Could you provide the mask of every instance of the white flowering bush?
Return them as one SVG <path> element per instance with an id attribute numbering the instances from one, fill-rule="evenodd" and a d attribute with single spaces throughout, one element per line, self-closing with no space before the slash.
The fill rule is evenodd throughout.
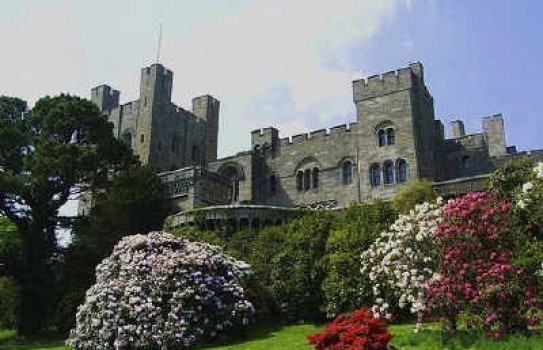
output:
<path id="1" fill-rule="evenodd" d="M 361 272 L 368 275 L 373 284 L 374 304 L 372 308 L 375 317 L 382 317 L 391 318 L 395 310 L 408 309 L 411 313 L 418 314 L 421 318 L 425 307 L 424 299 L 427 281 L 434 276 L 437 259 L 437 252 L 434 235 L 440 219 L 441 211 L 441 199 L 435 204 L 425 203 L 418 205 L 406 215 L 400 215 L 396 221 L 390 226 L 390 230 L 383 232 L 377 240 L 361 255 L 362 265 Z"/>
<path id="2" fill-rule="evenodd" d="M 247 325 L 254 311 L 250 302 L 246 298 L 239 280 L 249 272 L 249 266 L 245 263 L 234 259 L 225 254 L 217 247 L 203 243 L 192 242 L 163 232 L 153 232 L 146 235 L 136 235 L 123 238 L 115 247 L 111 256 L 103 260 L 96 268 L 96 283 L 87 292 L 85 302 L 78 308 L 75 327 L 66 343 L 77 350 L 124 349 L 172 349 L 186 348 L 198 342 Z"/>

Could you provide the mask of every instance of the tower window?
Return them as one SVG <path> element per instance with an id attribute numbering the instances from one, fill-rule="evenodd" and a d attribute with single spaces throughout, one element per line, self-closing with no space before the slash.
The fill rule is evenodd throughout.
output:
<path id="1" fill-rule="evenodd" d="M 379 147 L 382 147 L 386 145 L 386 140 L 385 131 L 383 129 L 379 129 L 377 134 L 378 142 Z"/>
<path id="2" fill-rule="evenodd" d="M 303 182 L 304 174 L 301 170 L 297 172 L 296 177 L 296 187 L 298 191 L 302 191 L 303 189 Z"/>
<path id="3" fill-rule="evenodd" d="M 387 128 L 386 131 L 386 137 L 387 145 L 391 145 L 395 144 L 395 132 L 393 128 Z"/>
<path id="4" fill-rule="evenodd" d="M 390 161 L 386 161 L 383 168 L 384 182 L 386 184 L 390 184 L 394 183 L 394 170 L 393 163 Z"/>
<path id="5" fill-rule="evenodd" d="M 143 143 L 144 143 L 145 139 L 145 138 L 144 134 L 141 134 L 140 138 L 140 142 Z"/>
<path id="6" fill-rule="evenodd" d="M 397 175 L 398 173 L 397 182 L 399 183 L 403 183 L 407 181 L 408 176 L 408 172 L 407 163 L 404 159 L 400 159 L 397 163 Z"/>
<path id="7" fill-rule="evenodd" d="M 353 182 L 353 165 L 351 161 L 347 160 L 342 163 L 342 180 L 343 184 L 349 184 Z"/>
<path id="8" fill-rule="evenodd" d="M 306 191 L 310 189 L 310 188 L 311 182 L 310 184 L 311 176 L 311 171 L 310 169 L 306 169 L 304 173 L 304 190 Z"/>
<path id="9" fill-rule="evenodd" d="M 314 168 L 313 171 L 313 180 L 312 178 L 313 186 L 311 186 L 315 189 L 319 187 L 319 168 Z"/>
<path id="10" fill-rule="evenodd" d="M 380 186 L 381 184 L 381 168 L 379 164 L 373 164 L 370 168 L 370 183 L 372 187 Z"/>

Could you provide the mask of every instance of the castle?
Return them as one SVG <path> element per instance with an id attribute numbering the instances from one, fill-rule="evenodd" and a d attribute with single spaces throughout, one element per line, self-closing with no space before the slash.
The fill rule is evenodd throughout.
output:
<path id="1" fill-rule="evenodd" d="M 171 103 L 173 73 L 159 63 L 142 69 L 139 100 L 119 106 L 119 92 L 105 85 L 92 89 L 91 99 L 114 125 L 114 134 L 128 144 L 145 164 L 149 163 L 161 169 L 161 176 L 168 186 L 173 212 L 181 213 L 182 220 L 189 220 L 186 213 L 205 210 L 211 219 L 216 218 L 221 208 L 236 208 L 241 213 L 249 212 L 249 216 L 260 209 L 271 208 L 288 213 L 288 208 L 342 208 L 352 203 L 391 198 L 404 184 L 423 179 L 432 181 L 437 191 L 446 194 L 481 188 L 487 175 L 502 162 L 517 156 L 527 156 L 506 145 L 504 120 L 501 114 L 482 118 L 482 132 L 467 135 L 461 120 L 451 122 L 452 138 L 446 138 L 443 123 L 435 118 L 433 99 L 425 84 L 422 63 L 412 63 L 407 67 L 353 82 L 353 101 L 356 107 L 357 120 L 352 123 L 283 138 L 279 137 L 279 130 L 272 127 L 251 131 L 251 150 L 217 160 L 217 143 L 220 102 L 208 95 L 192 99 L 192 110 L 188 111 Z M 543 151 L 532 151 L 529 157 L 542 158 Z"/>

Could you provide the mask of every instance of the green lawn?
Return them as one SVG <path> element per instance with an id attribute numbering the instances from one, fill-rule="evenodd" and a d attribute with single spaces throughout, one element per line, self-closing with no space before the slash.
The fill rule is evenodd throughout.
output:
<path id="1" fill-rule="evenodd" d="M 391 344 L 401 350 L 467 349 L 474 350 L 543 350 L 543 334 L 539 333 L 537 337 L 527 338 L 517 336 L 498 341 L 494 341 L 472 334 L 460 331 L 458 335 L 452 340 L 443 337 L 435 325 L 426 326 L 426 329 L 417 334 L 413 334 L 413 325 L 409 324 L 389 326 L 394 336 Z M 321 330 L 320 326 L 305 324 L 304 325 L 282 326 L 262 326 L 254 328 L 244 339 L 233 342 L 229 345 L 200 347 L 199 350 L 266 350 L 313 349 L 306 342 L 306 335 Z M 17 338 L 13 331 L 0 330 L 0 350 L 66 350 L 62 340 L 46 339 L 39 341 L 22 341 Z"/>

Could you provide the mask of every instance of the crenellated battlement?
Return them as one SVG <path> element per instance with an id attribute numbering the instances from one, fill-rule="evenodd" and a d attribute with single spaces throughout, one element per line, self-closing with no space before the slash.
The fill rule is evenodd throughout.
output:
<path id="1" fill-rule="evenodd" d="M 353 81 L 353 98 L 354 102 L 392 93 L 398 91 L 408 89 L 415 85 L 417 81 L 424 85 L 423 76 L 423 68 L 421 63 L 417 62 L 411 64 L 407 67 L 392 71 L 387 72 L 380 75 L 374 75 L 366 78 Z"/>
<path id="2" fill-rule="evenodd" d="M 305 142 L 309 142 L 321 140 L 324 140 L 331 137 L 341 137 L 349 134 L 356 129 L 357 123 L 356 122 L 348 124 L 344 124 L 331 127 L 327 129 L 325 128 L 294 135 L 290 137 L 281 138 L 277 141 L 280 147 L 295 145 L 301 144 Z"/>

